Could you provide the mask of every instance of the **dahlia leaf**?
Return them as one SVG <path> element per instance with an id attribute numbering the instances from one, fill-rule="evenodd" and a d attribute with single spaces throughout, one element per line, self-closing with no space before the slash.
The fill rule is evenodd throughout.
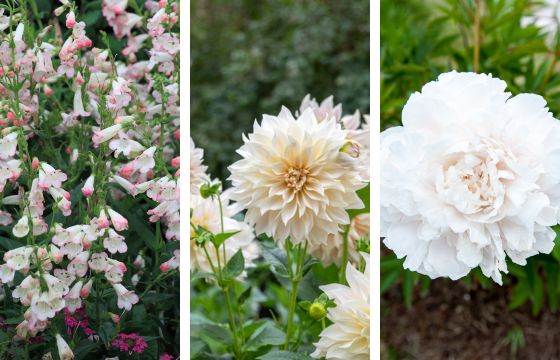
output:
<path id="1" fill-rule="evenodd" d="M 360 209 L 350 209 L 346 211 L 349 215 L 350 219 L 354 218 L 354 217 L 363 213 L 369 213 L 370 211 L 370 184 L 368 181 L 368 184 L 364 187 L 360 189 L 356 192 L 358 196 L 363 203 L 364 207 Z"/>
<path id="2" fill-rule="evenodd" d="M 217 248 L 219 248 L 225 241 L 226 240 L 235 235 L 239 233 L 241 231 L 236 231 L 232 232 L 227 232 L 215 234 L 212 239 L 212 241 Z"/>
<path id="3" fill-rule="evenodd" d="M 226 279 L 234 279 L 242 273 L 244 269 L 245 263 L 242 250 L 240 249 L 234 254 L 228 262 L 224 269 L 224 275 Z"/>

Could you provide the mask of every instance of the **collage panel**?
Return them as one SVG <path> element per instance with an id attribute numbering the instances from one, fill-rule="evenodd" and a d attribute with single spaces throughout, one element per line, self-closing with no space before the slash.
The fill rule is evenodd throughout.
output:
<path id="1" fill-rule="evenodd" d="M 0 2 L 0 359 L 78 360 L 101 359 L 178 359 L 180 348 L 179 317 L 179 168 L 179 53 L 180 33 L 178 1 L 108 0 L 4 0 Z"/>
<path id="2" fill-rule="evenodd" d="M 190 281 L 190 359 L 350 359 L 365 360 L 370 358 L 370 260 L 369 254 L 370 192 L 370 133 L 369 129 L 370 87 L 370 5 L 368 1 L 293 1 L 193 0 L 190 4 L 191 101 L 190 106 Z"/>
<path id="3" fill-rule="evenodd" d="M 558 342 L 560 249 L 557 243 L 560 218 L 560 153 L 557 146 L 560 142 L 558 49 L 560 42 L 558 1 L 488 0 L 443 1 L 381 0 L 381 16 L 380 173 L 381 260 L 380 303 L 381 359 L 559 359 L 560 353 Z"/>

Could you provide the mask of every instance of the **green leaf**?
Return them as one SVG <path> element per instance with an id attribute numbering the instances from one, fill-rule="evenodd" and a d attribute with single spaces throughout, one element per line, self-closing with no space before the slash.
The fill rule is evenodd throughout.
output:
<path id="1" fill-rule="evenodd" d="M 270 264 L 271 270 L 274 274 L 282 278 L 289 278 L 289 274 L 287 264 L 287 260 L 285 252 L 281 249 L 275 247 L 267 246 L 263 246 L 263 256 L 266 261 Z"/>
<path id="2" fill-rule="evenodd" d="M 4 237 L 0 237 L 0 247 L 5 250 L 7 251 L 11 250 L 24 246 L 23 244 L 15 240 L 8 238 Z"/>
<path id="3" fill-rule="evenodd" d="M 99 344 L 85 339 L 82 339 L 76 346 L 73 350 L 73 351 L 75 355 L 75 360 L 83 360 L 88 358 L 88 355 L 92 355 L 92 354 L 96 353 L 99 348 Z"/>
<path id="4" fill-rule="evenodd" d="M 402 286 L 403 296 L 405 304 L 407 308 L 411 308 L 413 295 L 414 285 L 416 278 L 415 273 L 414 273 L 410 271 L 406 270 L 404 274 Z"/>
<path id="5" fill-rule="evenodd" d="M 194 359 L 205 351 L 208 350 L 208 346 L 205 342 L 198 338 L 191 337 L 190 340 L 190 359 Z"/>
<path id="6" fill-rule="evenodd" d="M 272 345 L 281 345 L 285 343 L 285 333 L 281 330 L 275 328 L 272 322 L 267 323 L 261 328 L 254 333 L 249 340 L 246 345 L 246 350 L 256 350 L 263 346 Z"/>
<path id="7" fill-rule="evenodd" d="M 314 359 L 305 354 L 301 353 L 297 353 L 286 351 L 274 350 L 270 352 L 257 358 L 257 360 L 312 360 Z"/>
<path id="8" fill-rule="evenodd" d="M 218 248 L 222 245 L 224 241 L 240 232 L 240 229 L 239 231 L 229 232 L 215 234 L 212 239 L 212 241 L 217 248 Z"/>
<path id="9" fill-rule="evenodd" d="M 241 248 L 232 256 L 226 265 L 224 269 L 224 276 L 228 279 L 234 279 L 240 275 L 244 270 L 245 264 L 243 254 Z"/>
<path id="10" fill-rule="evenodd" d="M 232 343 L 232 336 L 229 330 L 225 326 L 221 326 L 216 324 L 206 323 L 202 323 L 200 324 L 191 324 L 191 334 L 203 338 L 208 338 L 226 345 Z"/>
<path id="11" fill-rule="evenodd" d="M 176 298 L 176 294 L 155 293 L 148 293 L 141 299 L 145 303 L 159 303 L 174 299 Z"/>
<path id="12" fill-rule="evenodd" d="M 351 209 L 347 210 L 348 213 L 350 217 L 350 219 L 354 218 L 354 217 L 363 213 L 369 213 L 370 211 L 370 184 L 369 182 L 366 186 L 359 190 L 357 192 L 358 197 L 361 199 L 365 206 L 361 209 Z"/>
<path id="13" fill-rule="evenodd" d="M 380 287 L 380 292 L 383 293 L 387 290 L 393 285 L 394 285 L 397 280 L 404 270 L 402 269 L 397 269 L 393 271 L 388 273 L 389 274 L 384 274 L 384 276 L 382 276 Z"/>
<path id="14" fill-rule="evenodd" d="M 512 310 L 524 304 L 529 298 L 531 294 L 527 281 L 522 281 L 514 287 L 513 294 L 510 300 L 508 307 L 509 310 Z"/>
<path id="15" fill-rule="evenodd" d="M 553 313 L 557 311 L 558 307 L 558 284 L 559 278 L 558 273 L 560 270 L 558 264 L 554 264 L 546 263 L 545 267 L 547 279 L 547 289 L 548 301 L 550 309 Z"/>
<path id="16" fill-rule="evenodd" d="M 241 305 L 245 303 L 245 302 L 251 295 L 253 287 L 251 286 L 248 287 L 248 288 L 241 293 L 238 299 L 239 306 L 240 305 Z"/>

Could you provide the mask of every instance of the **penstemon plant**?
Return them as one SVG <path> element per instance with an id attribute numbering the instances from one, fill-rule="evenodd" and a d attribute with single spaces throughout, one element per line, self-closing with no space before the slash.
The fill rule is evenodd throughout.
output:
<path id="1" fill-rule="evenodd" d="M 60 0 L 49 25 L 41 27 L 35 2 L 9 0 L 0 6 L 0 188 L 0 246 L 3 257 L 0 267 L 3 306 L 0 311 L 0 354 L 25 359 L 79 359 L 120 357 L 172 359 L 179 355 L 178 340 L 179 190 L 179 56 L 178 1 L 101 1 L 101 11 L 111 31 L 101 33 L 99 45 L 88 36 L 88 26 L 80 17 L 81 11 L 72 0 Z M 111 42 L 126 37 L 128 45 L 116 53 Z"/>
<path id="2" fill-rule="evenodd" d="M 261 123 L 255 123 L 252 133 L 243 137 L 245 143 L 238 151 L 242 158 L 229 167 L 231 187 L 224 191 L 221 181 L 211 179 L 203 162 L 204 152 L 191 141 L 190 179 L 191 183 L 191 271 L 193 310 L 190 332 L 195 336 L 191 343 L 191 358 L 197 359 L 212 354 L 231 354 L 237 359 L 271 359 L 294 356 L 301 351 L 300 358 L 333 358 L 328 354 L 336 353 L 338 358 L 369 359 L 369 216 L 369 118 L 358 113 L 342 116 L 342 106 L 333 104 L 332 96 L 320 103 L 307 95 L 295 115 L 285 108 L 276 116 L 264 115 Z M 196 310 L 206 293 L 213 294 L 216 286 L 221 290 L 226 306 L 224 315 L 228 320 L 228 331 L 217 319 Z M 259 282 L 267 280 L 271 273 L 275 276 L 277 301 L 267 306 Z M 327 279 L 321 279 L 318 275 L 328 269 L 330 273 Z"/>

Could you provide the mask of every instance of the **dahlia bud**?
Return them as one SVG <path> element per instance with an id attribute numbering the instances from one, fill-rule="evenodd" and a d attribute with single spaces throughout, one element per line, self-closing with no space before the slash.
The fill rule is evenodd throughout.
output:
<path id="1" fill-rule="evenodd" d="M 209 183 L 208 183 L 201 185 L 200 189 L 200 193 L 201 195 L 204 199 L 215 196 L 219 195 L 219 194 L 221 187 L 221 182 L 217 182 L 213 184 Z"/>
<path id="2" fill-rule="evenodd" d="M 310 306 L 308 311 L 310 316 L 315 320 L 319 320 L 323 319 L 326 315 L 326 310 L 325 306 L 321 303 L 319 302 L 315 302 L 310 305 Z"/>

